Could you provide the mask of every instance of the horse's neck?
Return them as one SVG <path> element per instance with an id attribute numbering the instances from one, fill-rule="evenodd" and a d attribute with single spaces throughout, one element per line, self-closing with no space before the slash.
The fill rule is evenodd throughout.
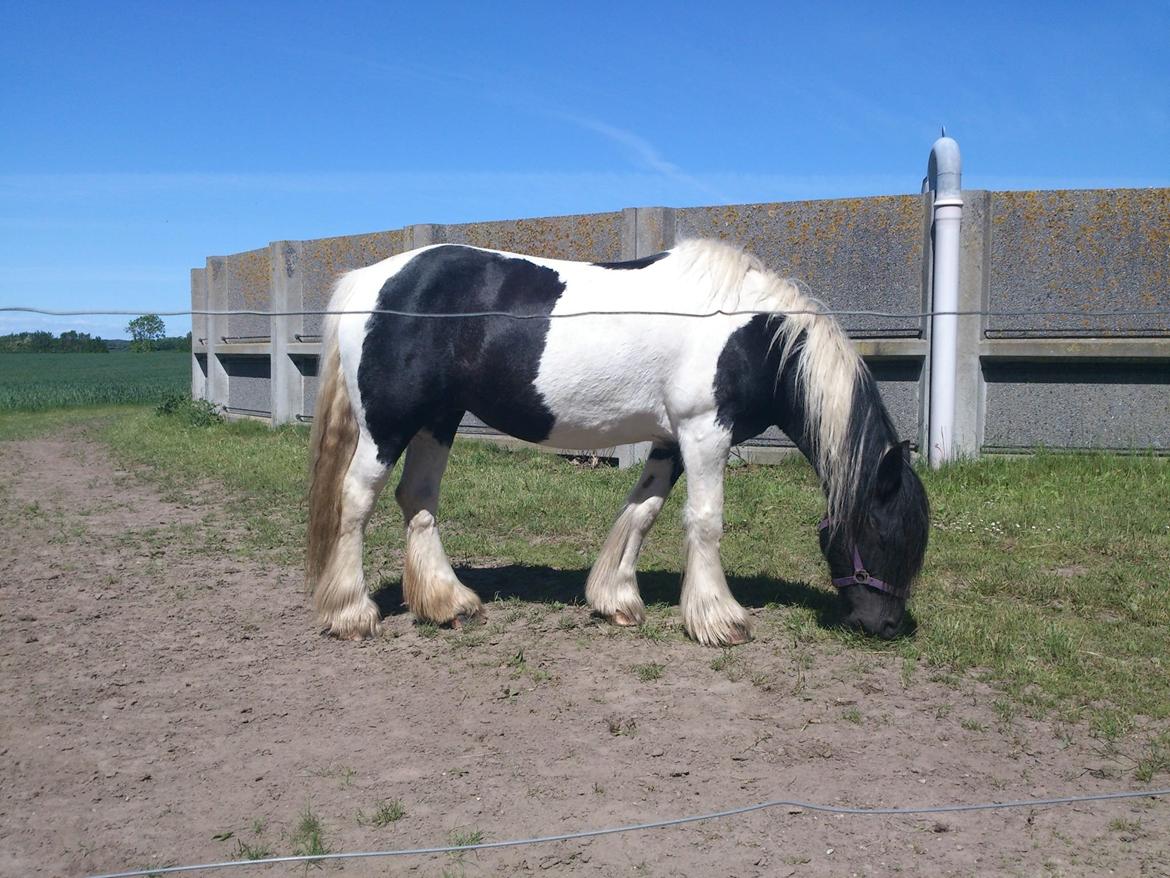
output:
<path id="1" fill-rule="evenodd" d="M 824 485 L 826 477 L 819 465 L 813 438 L 817 432 L 818 424 L 810 424 L 804 395 L 797 389 L 794 370 L 790 364 L 784 368 L 778 383 L 776 402 L 775 422 L 792 441 L 813 467 Z"/>
<path id="2" fill-rule="evenodd" d="M 871 452 L 880 455 L 881 451 L 897 440 L 871 375 L 863 369 L 850 401 L 849 424 L 845 430 L 843 456 L 849 460 L 848 470 L 866 466 Z M 831 489 L 830 480 L 854 477 L 854 472 L 826 472 L 817 444 L 822 433 L 820 423 L 811 423 L 805 397 L 796 387 L 795 370 L 791 365 L 784 367 L 776 399 L 776 422 L 790 438 L 816 471 L 827 494 Z M 865 437 L 863 442 L 858 442 L 858 434 Z"/>

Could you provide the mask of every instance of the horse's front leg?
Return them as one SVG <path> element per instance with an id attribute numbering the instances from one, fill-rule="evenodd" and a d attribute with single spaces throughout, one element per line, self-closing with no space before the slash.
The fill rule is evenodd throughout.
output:
<path id="1" fill-rule="evenodd" d="M 722 533 L 723 485 L 724 471 L 731 442 L 730 434 L 711 418 L 693 419 L 680 428 L 680 448 L 687 475 L 687 499 L 684 515 L 686 538 L 686 565 L 680 602 L 685 631 L 703 645 L 724 646 L 745 643 L 751 639 L 751 623 L 748 613 L 731 595 L 721 564 L 719 548 Z"/>
<path id="2" fill-rule="evenodd" d="M 637 560 L 645 537 L 657 518 L 673 485 L 683 470 L 678 447 L 655 444 L 637 484 L 630 492 L 625 506 L 616 519 L 591 571 L 586 586 L 586 600 L 595 612 L 616 624 L 625 626 L 641 624 L 645 619 L 644 605 L 636 581 Z"/>

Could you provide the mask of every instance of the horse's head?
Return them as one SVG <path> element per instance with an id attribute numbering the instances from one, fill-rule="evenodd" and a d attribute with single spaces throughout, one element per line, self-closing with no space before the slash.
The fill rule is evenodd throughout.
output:
<path id="1" fill-rule="evenodd" d="M 839 588 L 844 624 L 887 639 L 897 636 L 903 629 L 906 605 L 912 582 L 921 567 L 927 544 L 929 510 L 924 488 L 910 464 L 908 442 L 888 448 L 883 455 L 863 503 L 850 522 L 832 522 L 826 518 L 820 525 L 821 550 L 828 564 L 833 582 Z"/>

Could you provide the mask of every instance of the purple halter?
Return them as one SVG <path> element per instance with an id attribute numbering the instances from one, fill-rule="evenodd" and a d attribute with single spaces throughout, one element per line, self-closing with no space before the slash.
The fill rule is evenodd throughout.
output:
<path id="1" fill-rule="evenodd" d="M 868 586 L 891 595 L 897 595 L 897 591 L 887 583 L 871 575 L 865 568 L 860 557 L 858 548 L 854 544 L 852 552 L 852 557 L 854 569 L 854 573 L 850 576 L 831 579 L 833 585 L 840 588 L 856 585 Z M 830 520 L 826 515 L 818 525 L 818 530 L 827 530 L 831 524 Z"/>

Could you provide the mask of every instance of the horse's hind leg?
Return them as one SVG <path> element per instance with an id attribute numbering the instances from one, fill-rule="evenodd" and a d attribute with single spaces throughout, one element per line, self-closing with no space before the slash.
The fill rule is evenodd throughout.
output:
<path id="1" fill-rule="evenodd" d="M 358 640 L 375 635 L 379 629 L 381 614 L 367 592 L 363 569 L 362 547 L 365 528 L 388 473 L 388 467 L 379 461 L 375 445 L 367 439 L 359 439 L 342 481 L 336 533 L 331 555 L 314 588 L 314 602 L 325 631 L 339 638 Z"/>
<path id="2" fill-rule="evenodd" d="M 403 472 L 395 494 L 406 524 L 406 549 L 403 573 L 403 593 L 406 604 L 418 619 L 458 627 L 480 614 L 483 607 L 478 596 L 457 579 L 441 543 L 436 522 L 440 483 L 449 458 L 451 437 L 444 435 L 445 443 L 430 432 L 425 430 L 418 433 L 408 446 Z"/>
<path id="3" fill-rule="evenodd" d="M 592 568 L 586 584 L 586 599 L 594 611 L 618 625 L 640 625 L 645 619 L 644 605 L 636 582 L 636 565 L 643 541 L 658 516 L 673 485 L 681 473 L 682 466 L 678 448 L 656 445 L 652 450 L 638 483 L 629 494 L 626 505 L 619 514 Z"/>
<path id="4" fill-rule="evenodd" d="M 712 419 L 694 419 L 680 428 L 680 447 L 688 478 L 684 521 L 686 533 L 686 565 L 680 603 L 685 628 L 689 635 L 704 645 L 723 646 L 744 643 L 751 639 L 750 617 L 729 591 L 719 555 L 719 545 L 722 533 L 723 485 L 724 470 L 731 438 L 728 432 Z"/>

